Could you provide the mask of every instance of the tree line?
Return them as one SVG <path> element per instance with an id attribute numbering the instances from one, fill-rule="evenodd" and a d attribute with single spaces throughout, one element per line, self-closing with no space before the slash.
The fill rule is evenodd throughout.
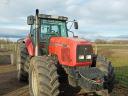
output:
<path id="1" fill-rule="evenodd" d="M 128 44 L 128 40 L 113 40 L 107 41 L 109 40 L 96 39 L 95 42 L 97 44 Z"/>

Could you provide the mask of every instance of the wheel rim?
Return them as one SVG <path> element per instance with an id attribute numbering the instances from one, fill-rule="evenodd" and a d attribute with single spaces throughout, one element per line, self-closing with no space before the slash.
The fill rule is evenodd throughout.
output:
<path id="1" fill-rule="evenodd" d="M 38 82 L 35 70 L 33 70 L 32 73 L 32 79 L 31 77 L 32 83 L 31 81 L 32 85 L 31 83 L 32 87 L 33 95 L 36 96 L 38 96 L 38 86 L 37 88 L 38 84 L 37 82 Z"/>

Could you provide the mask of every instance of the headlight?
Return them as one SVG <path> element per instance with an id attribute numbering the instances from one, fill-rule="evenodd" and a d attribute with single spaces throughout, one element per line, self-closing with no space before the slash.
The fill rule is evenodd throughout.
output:
<path id="1" fill-rule="evenodd" d="M 84 59 L 84 55 L 79 55 L 79 59 L 81 60 Z"/>
<path id="2" fill-rule="evenodd" d="M 91 55 L 86 55 L 86 59 L 91 59 Z"/>

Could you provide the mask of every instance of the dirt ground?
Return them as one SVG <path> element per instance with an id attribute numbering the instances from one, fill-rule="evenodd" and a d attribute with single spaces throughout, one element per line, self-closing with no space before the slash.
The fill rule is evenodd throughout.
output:
<path id="1" fill-rule="evenodd" d="M 28 85 L 27 83 L 20 83 L 17 79 L 17 71 L 14 69 L 16 68 L 13 64 L 12 66 L 10 65 L 6 65 L 4 66 L 0 66 L 0 71 L 1 69 L 0 74 L 0 96 L 30 96 L 29 93 L 28 88 L 29 90 Z M 78 94 L 79 88 L 73 88 L 65 83 L 64 82 L 61 86 L 61 95 L 59 96 L 75 96 L 76 94 L 77 92 Z M 2 71 L 3 69 L 3 73 Z M 13 67 L 15 68 L 12 68 Z"/>
<path id="2" fill-rule="evenodd" d="M 128 89 L 118 84 L 118 85 L 115 86 L 115 88 L 111 94 L 111 96 L 128 96 Z"/>
<path id="3" fill-rule="evenodd" d="M 0 66 L 0 69 L 1 71 L 1 69 L 6 69 L 6 73 L 5 70 L 4 71 L 3 73 L 0 71 L 0 92 L 0 96 L 4 96 L 3 95 L 18 89 L 23 87 L 27 85 L 26 83 L 19 83 L 19 82 L 16 77 L 17 72 L 16 71 L 15 69 L 14 71 L 15 67 L 14 66 L 14 70 L 13 68 L 12 71 L 9 70 L 10 68 L 11 67 L 6 65 L 4 68 L 4 66 Z M 20 96 L 18 95 L 12 95 L 15 96 Z"/>
<path id="4" fill-rule="evenodd" d="M 6 73 L 4 70 L 3 74 L 1 71 L 0 74 L 0 96 L 30 96 L 29 93 L 28 88 L 29 90 L 28 85 L 29 84 L 23 83 L 19 83 L 16 77 L 17 75 L 17 73 L 15 69 L 17 67 L 13 66 L 10 65 L 8 66 L 6 65 L 4 66 L 0 66 L 0 71 L 2 67 L 2 70 L 5 67 L 6 71 Z M 77 88 L 75 89 L 68 85 L 68 86 L 65 84 L 62 85 L 61 96 L 87 96 L 87 94 L 81 95 L 76 94 L 79 92 L 79 88 Z M 128 89 L 125 88 L 119 85 L 116 85 L 114 90 L 112 94 L 111 92 L 111 96 L 128 96 Z M 12 71 L 9 70 L 10 68 L 10 66 L 13 67 L 15 67 L 11 69 Z"/>

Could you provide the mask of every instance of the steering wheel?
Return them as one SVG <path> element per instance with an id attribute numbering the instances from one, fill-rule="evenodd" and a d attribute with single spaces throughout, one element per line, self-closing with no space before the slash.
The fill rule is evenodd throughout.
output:
<path id="1" fill-rule="evenodd" d="M 51 32 L 45 34 L 48 35 L 55 36 L 59 36 L 58 32 L 55 32 L 55 30 L 51 30 Z"/>
<path id="2" fill-rule="evenodd" d="M 53 33 L 51 32 L 56 33 L 55 30 L 51 30 L 50 34 L 51 33 Z"/>

